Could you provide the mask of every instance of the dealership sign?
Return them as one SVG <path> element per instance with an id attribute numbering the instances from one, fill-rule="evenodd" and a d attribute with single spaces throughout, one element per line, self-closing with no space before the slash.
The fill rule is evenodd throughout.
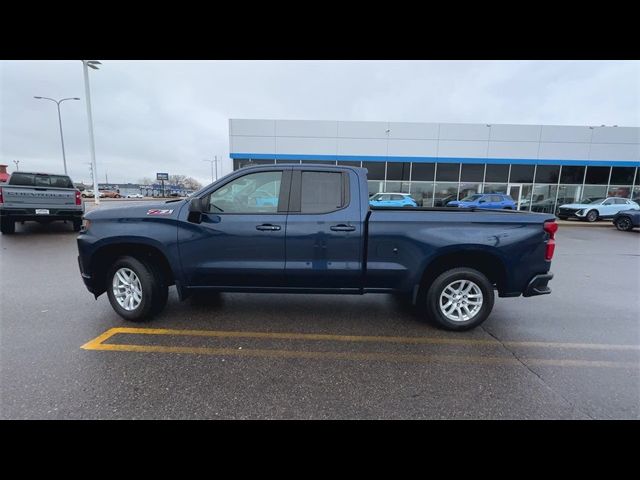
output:
<path id="1" fill-rule="evenodd" d="M 169 180 L 169 174 L 167 173 L 157 173 L 157 180 L 162 180 L 160 181 Z"/>

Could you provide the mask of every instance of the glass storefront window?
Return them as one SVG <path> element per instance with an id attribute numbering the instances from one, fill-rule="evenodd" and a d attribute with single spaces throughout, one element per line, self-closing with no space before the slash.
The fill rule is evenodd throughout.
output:
<path id="1" fill-rule="evenodd" d="M 462 164 L 461 179 L 462 182 L 482 182 L 484 175 L 484 164 Z"/>
<path id="2" fill-rule="evenodd" d="M 635 167 L 613 167 L 612 170 L 610 183 L 617 185 L 632 185 L 634 180 Z"/>
<path id="3" fill-rule="evenodd" d="M 550 185 L 536 184 L 533 188 L 531 206 L 530 211 L 544 213 L 553 213 L 555 209 L 555 201 L 557 190 L 557 185 Z"/>
<path id="4" fill-rule="evenodd" d="M 462 199 L 466 197 L 480 192 L 482 185 L 481 183 L 461 183 L 458 195 L 458 199 Z"/>
<path id="5" fill-rule="evenodd" d="M 435 168 L 435 163 L 416 163 L 418 162 L 412 164 L 411 181 L 424 181 L 433 182 L 434 178 Z"/>
<path id="6" fill-rule="evenodd" d="M 544 184 L 548 184 L 557 183 L 560 171 L 560 166 L 552 165 L 538 165 L 536 169 L 535 183 Z"/>
<path id="7" fill-rule="evenodd" d="M 521 187 L 521 192 L 520 203 L 518 207 L 519 210 L 529 210 L 529 204 L 531 203 L 532 185 L 530 184 L 523 184 Z M 518 199 L 514 196 L 512 196 L 514 201 L 517 203 Z"/>
<path id="8" fill-rule="evenodd" d="M 276 164 L 300 164 L 301 162 L 301 160 L 276 160 Z"/>
<path id="9" fill-rule="evenodd" d="M 485 182 L 507 182 L 509 174 L 509 164 L 486 164 L 486 171 Z"/>
<path id="10" fill-rule="evenodd" d="M 433 203 L 433 192 L 434 182 L 418 182 L 412 181 L 410 191 L 411 196 L 416 202 L 418 206 L 425 207 L 431 207 Z M 414 166 L 415 169 L 415 163 Z"/>
<path id="11" fill-rule="evenodd" d="M 383 191 L 387 192 L 404 193 L 409 193 L 409 182 L 393 181 L 387 181 Z"/>
<path id="12" fill-rule="evenodd" d="M 633 190 L 632 200 L 635 202 L 640 204 L 640 186 L 635 186 Z"/>
<path id="13" fill-rule="evenodd" d="M 584 178 L 585 166 L 570 166 L 566 165 L 562 167 L 560 178 L 560 184 L 578 184 L 582 185 Z"/>
<path id="14" fill-rule="evenodd" d="M 609 179 L 610 167 L 591 167 L 590 165 L 587 169 L 585 180 L 585 184 L 594 185 L 604 185 L 608 184 Z"/>
<path id="15" fill-rule="evenodd" d="M 632 187 L 629 185 L 611 185 L 608 190 L 607 197 L 613 197 L 630 198 L 631 196 Z"/>
<path id="16" fill-rule="evenodd" d="M 513 164 L 511 167 L 510 179 L 510 183 L 531 183 L 533 182 L 535 166 L 533 165 L 520 165 Z"/>
<path id="17" fill-rule="evenodd" d="M 368 180 L 385 180 L 385 162 L 363 162 L 362 167 L 368 169 L 368 174 L 367 176 Z"/>
<path id="18" fill-rule="evenodd" d="M 438 163 L 436 170 L 436 180 L 440 182 L 445 182 L 450 181 L 458 183 L 459 178 L 460 164 L 446 163 Z"/>
<path id="19" fill-rule="evenodd" d="M 434 206 L 439 207 L 444 207 L 448 202 L 453 201 L 457 199 L 458 186 L 458 182 L 450 182 L 444 183 L 440 182 L 435 184 L 434 199 Z"/>
<path id="20" fill-rule="evenodd" d="M 384 191 L 384 184 L 385 182 L 381 180 L 368 180 L 368 190 L 369 196 L 370 196 L 376 193 L 379 193 Z"/>
<path id="21" fill-rule="evenodd" d="M 483 193 L 496 193 L 507 194 L 507 185 L 506 183 L 502 184 L 492 184 L 488 183 L 490 184 L 485 184 L 484 187 Z"/>
<path id="22" fill-rule="evenodd" d="M 386 176 L 387 180 L 401 180 L 408 181 L 410 177 L 410 171 L 411 165 L 410 163 L 396 162 L 387 162 L 387 172 Z"/>
<path id="23" fill-rule="evenodd" d="M 318 164 L 327 165 L 336 165 L 336 161 L 334 160 L 303 160 L 302 163 Z"/>
<path id="24" fill-rule="evenodd" d="M 560 185 L 558 191 L 557 206 L 579 202 L 582 197 L 582 185 Z"/>
<path id="25" fill-rule="evenodd" d="M 339 165 L 350 166 L 361 167 L 362 162 L 358 161 L 338 161 L 337 164 Z"/>
<path id="26" fill-rule="evenodd" d="M 585 185 L 582 195 L 581 201 L 588 199 L 606 198 L 607 187 L 603 185 L 597 186 Z"/>

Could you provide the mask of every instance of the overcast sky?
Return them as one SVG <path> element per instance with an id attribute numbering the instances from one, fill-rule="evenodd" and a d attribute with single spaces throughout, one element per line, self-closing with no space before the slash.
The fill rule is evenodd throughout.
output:
<path id="1" fill-rule="evenodd" d="M 191 176 L 206 184 L 210 181 L 210 165 L 202 160 L 216 156 L 226 159 L 225 172 L 229 171 L 228 118 L 248 118 L 434 122 L 640 126 L 640 61 L 162 61 L 104 61 L 100 71 L 90 71 L 97 162 L 100 182 L 105 182 L 105 171 L 111 183 L 135 182 L 142 177 L 153 177 L 160 171 Z M 68 169 L 73 181 L 90 182 L 88 134 L 81 61 L 4 61 L 0 63 L 0 161 L 14 170 L 13 160 L 20 160 L 20 169 L 54 172 L 63 171 L 56 107 L 54 103 L 32 98 L 40 95 L 54 98 L 81 97 L 82 101 L 67 101 L 61 105 Z"/>

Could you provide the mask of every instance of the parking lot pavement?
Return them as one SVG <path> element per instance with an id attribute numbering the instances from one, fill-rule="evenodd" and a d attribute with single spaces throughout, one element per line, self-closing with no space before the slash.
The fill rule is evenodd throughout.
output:
<path id="1" fill-rule="evenodd" d="M 533 298 L 497 299 L 493 314 L 482 327 L 463 333 L 446 332 L 419 321 L 411 308 L 402 300 L 389 295 L 350 296 L 271 294 L 222 294 L 180 303 L 172 290 L 167 308 L 157 319 L 144 325 L 125 322 L 113 312 L 105 295 L 96 300 L 87 292 L 78 273 L 76 238 L 69 224 L 35 225 L 18 225 L 16 235 L 1 237 L 0 418 L 448 418 L 535 419 L 640 418 L 640 232 L 619 232 L 612 228 L 559 228 L 551 295 Z"/>

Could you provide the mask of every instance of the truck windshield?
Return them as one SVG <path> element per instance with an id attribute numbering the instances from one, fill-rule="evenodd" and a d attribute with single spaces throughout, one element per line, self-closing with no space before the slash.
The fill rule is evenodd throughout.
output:
<path id="1" fill-rule="evenodd" d="M 9 182 L 10 185 L 41 187 L 72 188 L 73 188 L 73 184 L 71 180 L 68 176 L 58 175 L 52 175 L 16 172 L 11 175 Z"/>

